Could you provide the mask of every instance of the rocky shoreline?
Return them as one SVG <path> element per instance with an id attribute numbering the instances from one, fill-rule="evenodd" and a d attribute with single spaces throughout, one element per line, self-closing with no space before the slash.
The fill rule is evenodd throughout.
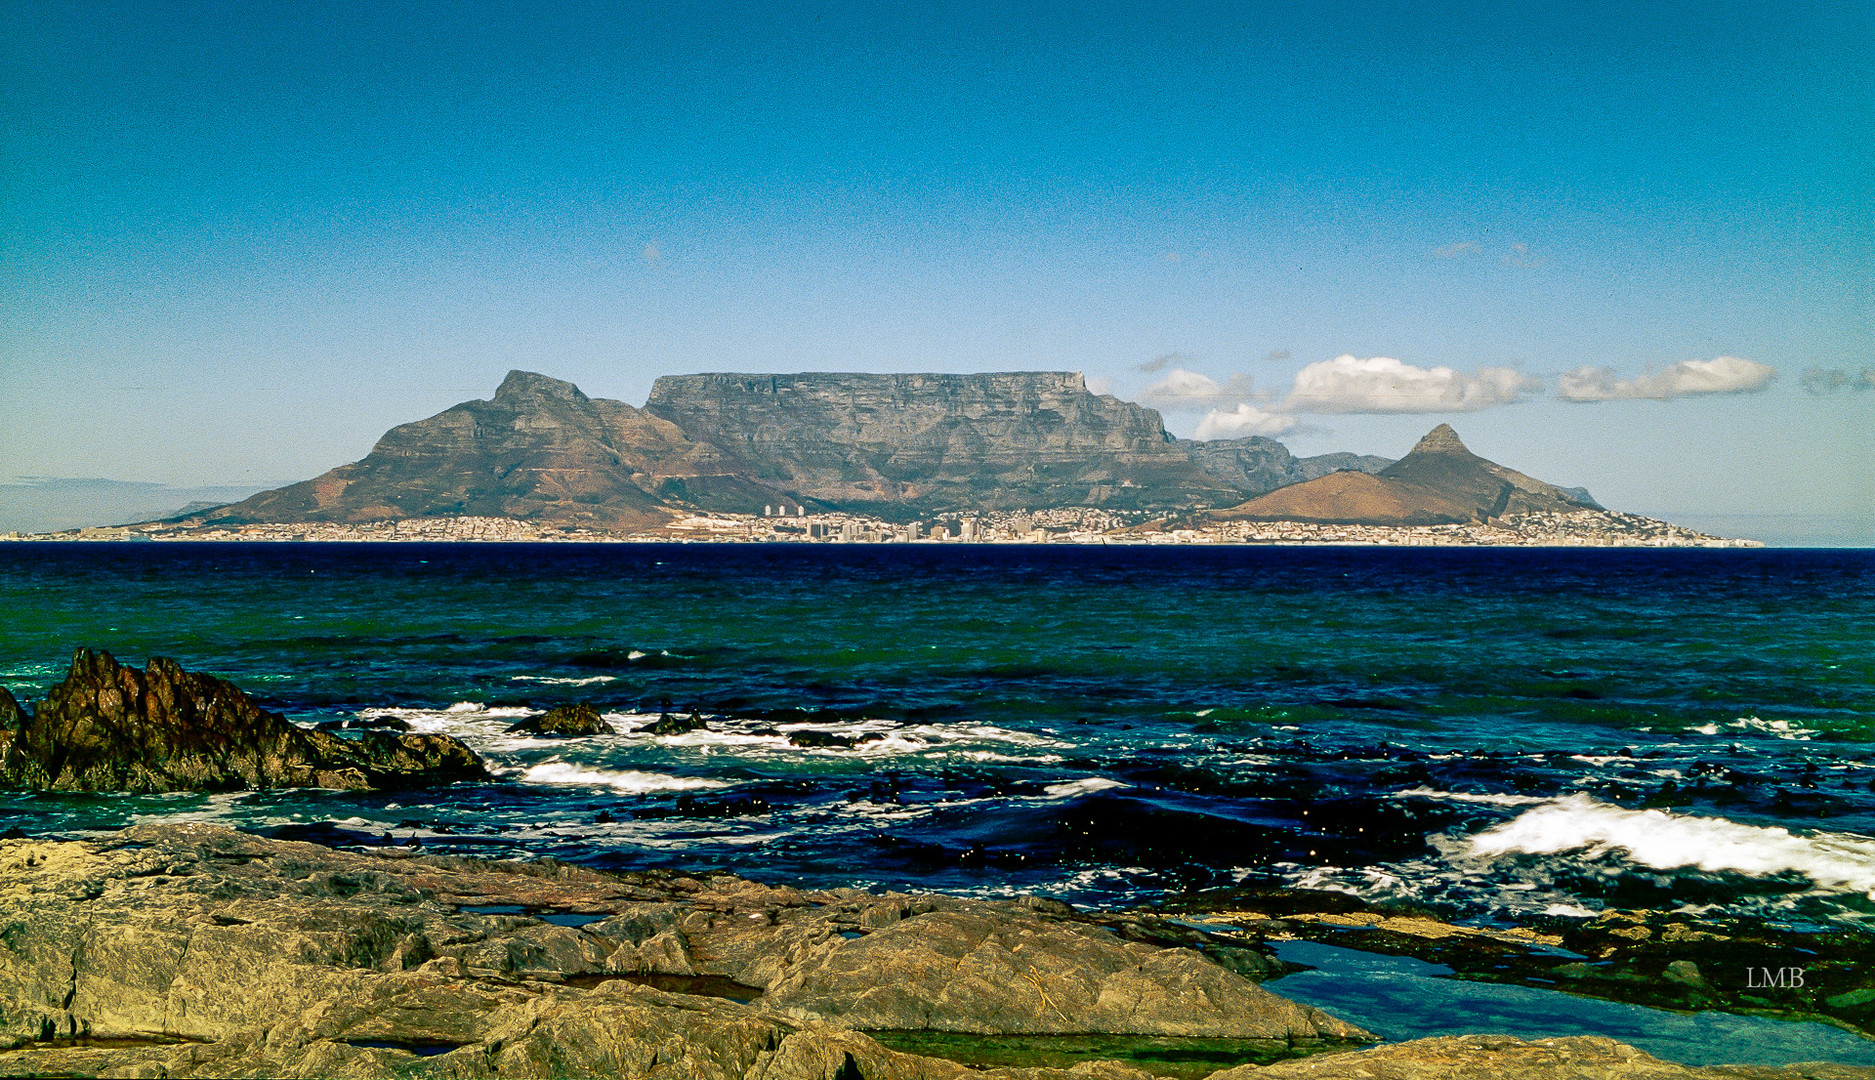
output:
<path id="1" fill-rule="evenodd" d="M 1674 912 L 1610 912 L 1597 919 L 1500 930 L 1455 926 L 1422 911 L 1370 906 L 1344 894 L 1280 888 L 1212 890 L 1129 911 L 1081 911 L 1039 896 L 992 901 L 843 889 L 808 891 L 699 872 L 607 873 L 550 861 L 496 861 L 428 855 L 413 847 L 334 848 L 173 821 L 82 839 L 0 838 L 0 1076 L 738 1077 L 788 1080 L 1209 1077 L 1869 1077 L 1875 1070 L 1838 1065 L 1686 1068 L 1602 1038 L 1521 1039 L 1485 1034 L 1382 1044 L 1361 1028 L 1258 985 L 1296 969 L 1274 955 L 1281 943 L 1308 940 L 1447 964 L 1459 979 L 1512 983 L 1682 1010 L 1714 1009 L 1829 1022 L 1866 1036 L 1875 1031 L 1875 987 L 1861 960 L 1875 951 L 1865 934 L 1801 935 Z M 140 672 L 81 648 L 67 677 L 28 713 L 0 689 L 0 788 L 71 792 L 406 787 L 492 779 L 471 750 L 449 737 L 368 730 L 352 738 L 304 729 L 258 707 L 235 686 L 158 658 Z M 1730 977 L 1746 965 L 1805 968 L 1803 986 L 1758 989 Z M 537 719 L 529 731 L 547 736 L 589 730 L 598 714 L 570 706 Z"/>
<path id="2" fill-rule="evenodd" d="M 1839 1066 L 1689 1068 L 1662 1062 L 1606 1038 L 1527 1040 L 1485 1035 L 1374 1046 L 1362 1030 L 1267 991 L 1198 949 L 1133 940 L 1058 902 L 1031 897 L 995 902 L 850 890 L 802 891 L 729 877 L 655 873 L 609 874 L 551 862 L 499 862 L 423 855 L 392 847 L 361 853 L 261 838 L 202 823 L 142 825 L 97 841 L 0 840 L 0 1076 L 688 1077 L 775 1080 L 960 1080 L 964 1078 L 1139 1080 L 1154 1073 L 1124 1059 L 975 1069 L 965 1063 L 1002 1037 L 1122 1036 L 1100 1045 L 1124 1052 L 1129 1045 L 1197 1047 L 1197 1062 L 1246 1061 L 1206 1072 L 1223 1080 L 1296 1077 L 1866 1078 L 1875 1071 Z"/>

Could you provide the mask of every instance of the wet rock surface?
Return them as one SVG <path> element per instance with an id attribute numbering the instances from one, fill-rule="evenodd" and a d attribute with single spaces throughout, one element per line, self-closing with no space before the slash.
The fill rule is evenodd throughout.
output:
<path id="1" fill-rule="evenodd" d="M 595 735 L 610 735 L 616 733 L 594 707 L 583 702 L 553 707 L 542 715 L 525 719 L 508 728 L 508 733 L 531 734 L 548 736 L 579 737 Z"/>
<path id="2" fill-rule="evenodd" d="M 1509 1076 L 1526 1080 L 1692 1080 L 1696 1078 L 1751 1080 L 1844 1080 L 1870 1076 L 1875 1070 L 1815 1063 L 1775 1068 L 1728 1066 L 1697 1068 L 1667 1063 L 1614 1040 L 1595 1037 L 1575 1037 L 1524 1041 L 1504 1036 L 1481 1035 L 1416 1040 L 1362 1051 L 1274 1064 L 1267 1067 L 1244 1066 L 1212 1074 L 1212 1080 L 1288 1080 L 1305 1077 L 1315 1080 L 1493 1080 Z"/>
<path id="3" fill-rule="evenodd" d="M 1875 937 L 1847 927 L 1821 933 L 1783 930 L 1760 921 L 1704 915 L 1686 910 L 1611 909 L 1591 918 L 1550 918 L 1530 926 L 1493 929 L 1452 924 L 1409 905 L 1371 905 L 1347 894 L 1273 887 L 1211 890 L 1105 920 L 1126 939 L 1167 946 L 1198 947 L 1220 963 L 1259 981 L 1287 973 L 1287 967 L 1267 952 L 1271 941 L 1306 940 L 1371 952 L 1406 956 L 1450 967 L 1459 978 L 1524 985 L 1674 1010 L 1710 1009 L 1827 1022 L 1875 1038 Z"/>
<path id="4" fill-rule="evenodd" d="M 366 730 L 355 740 L 301 728 L 257 705 L 236 686 L 212 676 L 184 670 L 173 660 L 153 657 L 142 672 L 122 666 L 108 652 L 79 649 L 68 674 L 28 716 L 8 697 L 0 705 L 0 788 L 52 791 L 136 792 L 207 791 L 293 787 L 351 789 L 415 787 L 489 778 L 480 760 L 462 742 L 447 736 Z"/>

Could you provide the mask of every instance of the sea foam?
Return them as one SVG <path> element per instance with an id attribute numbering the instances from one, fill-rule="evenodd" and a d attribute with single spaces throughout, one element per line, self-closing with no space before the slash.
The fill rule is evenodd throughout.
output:
<path id="1" fill-rule="evenodd" d="M 531 767 L 521 774 L 520 780 L 525 783 L 557 785 L 602 786 L 629 793 L 713 789 L 731 786 L 728 781 L 699 777 L 685 777 L 631 770 L 617 771 L 594 769 L 557 761 L 549 761 Z"/>
<path id="2" fill-rule="evenodd" d="M 1672 814 L 1659 810 L 1628 810 L 1577 794 L 1529 810 L 1510 821 L 1470 837 L 1467 854 L 1486 858 L 1519 853 L 1552 854 L 1582 850 L 1591 855 L 1620 850 L 1634 863 L 1658 869 L 1696 868 L 1708 872 L 1732 872 L 1761 877 L 1794 872 L 1808 877 L 1820 887 L 1855 890 L 1875 896 L 1875 839 L 1849 834 L 1820 832 L 1800 836 L 1783 828 L 1750 826 L 1721 818 Z"/>
<path id="3" fill-rule="evenodd" d="M 1446 801 L 1507 806 L 1544 804 L 1552 802 L 1552 797 L 1491 793 L 1470 793 L 1445 791 L 1421 786 L 1394 792 L 1395 797 L 1418 797 Z"/>

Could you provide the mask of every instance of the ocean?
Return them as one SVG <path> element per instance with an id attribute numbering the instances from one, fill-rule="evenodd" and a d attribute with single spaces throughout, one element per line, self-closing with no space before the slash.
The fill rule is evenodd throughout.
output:
<path id="1" fill-rule="evenodd" d="M 981 896 L 1033 892 L 1109 906 L 1226 884 L 1275 882 L 1404 900 L 1477 924 L 1587 916 L 1606 907 L 1698 907 L 1796 928 L 1875 924 L 1875 552 L 1816 550 L 1600 550 L 977 546 L 102 544 L 0 544 L 0 681 L 26 702 L 60 679 L 76 646 L 104 647 L 129 664 L 157 654 L 230 680 L 299 724 L 384 717 L 463 738 L 488 760 L 499 782 L 406 792 L 278 791 L 201 795 L 0 794 L 0 827 L 75 838 L 145 820 L 206 819 L 279 837 L 504 857 L 549 856 L 602 868 L 717 868 L 780 884 L 880 886 Z M 577 740 L 508 734 L 520 718 L 571 701 L 594 704 L 619 733 Z M 641 731 L 664 715 L 703 725 L 664 736 Z"/>

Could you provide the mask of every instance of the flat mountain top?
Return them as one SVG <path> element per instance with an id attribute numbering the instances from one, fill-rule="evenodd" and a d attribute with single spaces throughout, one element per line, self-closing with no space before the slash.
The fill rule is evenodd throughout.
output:
<path id="1" fill-rule="evenodd" d="M 490 400 L 473 400 L 387 432 L 364 459 L 200 515 L 209 523 L 365 522 L 426 517 L 489 516 L 615 531 L 649 530 L 695 512 L 755 513 L 777 504 L 909 520 L 943 512 L 1021 511 L 1076 506 L 1159 513 L 1230 507 L 1229 517 L 1396 523 L 1467 521 L 1518 510 L 1579 507 L 1578 496 L 1477 457 L 1443 424 L 1398 462 L 1346 453 L 1296 459 L 1280 442 L 1259 437 L 1198 443 L 1171 437 L 1155 410 L 1090 391 L 1074 372 L 701 374 L 659 377 L 644 408 L 584 394 L 575 384 L 532 372 L 511 371 Z"/>

